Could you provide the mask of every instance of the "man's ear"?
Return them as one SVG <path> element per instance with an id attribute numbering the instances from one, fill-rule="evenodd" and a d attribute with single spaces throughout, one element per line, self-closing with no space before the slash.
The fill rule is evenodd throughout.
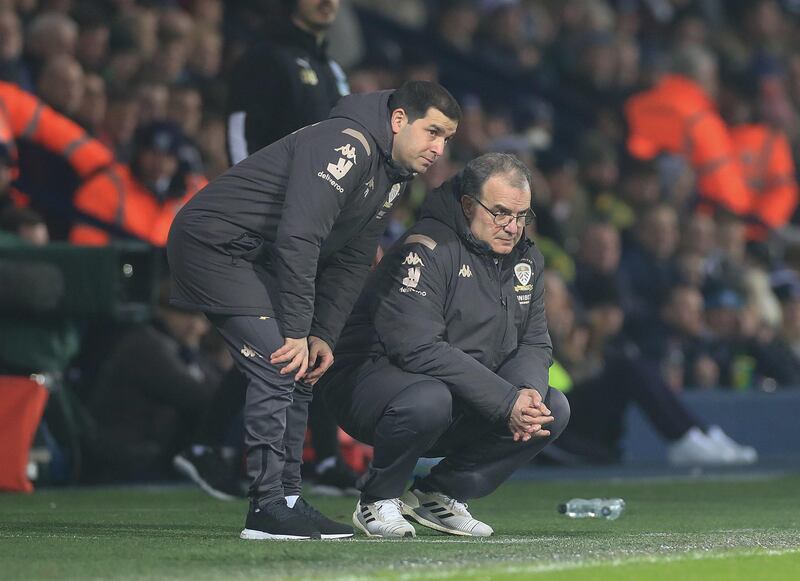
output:
<path id="1" fill-rule="evenodd" d="M 403 108 L 399 108 L 392 111 L 390 119 L 390 123 L 393 134 L 398 134 L 403 127 L 408 123 L 408 118 Z"/>
<path id="2" fill-rule="evenodd" d="M 469 195 L 463 195 L 461 198 L 461 205 L 465 218 L 469 221 L 474 206 L 474 202 Z"/>

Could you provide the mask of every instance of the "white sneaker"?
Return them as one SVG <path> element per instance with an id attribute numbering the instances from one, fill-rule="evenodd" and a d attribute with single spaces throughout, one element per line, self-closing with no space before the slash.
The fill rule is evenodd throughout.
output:
<path id="1" fill-rule="evenodd" d="M 352 517 L 354 525 L 370 537 L 389 537 L 393 538 L 416 537 L 416 532 L 412 525 L 406 521 L 401 512 L 401 503 L 399 499 L 388 499 L 364 504 L 360 500 Z"/>
<path id="2" fill-rule="evenodd" d="M 706 433 L 707 437 L 717 445 L 728 449 L 738 464 L 754 464 L 758 459 L 758 454 L 755 448 L 748 446 L 739 444 L 731 438 L 718 426 L 714 425 L 709 427 Z"/>
<path id="3" fill-rule="evenodd" d="M 472 517 L 468 509 L 468 505 L 442 493 L 434 492 L 427 493 L 414 489 L 405 493 L 401 498 L 403 513 L 420 524 L 445 533 L 463 536 L 478 536 L 482 537 L 491 536 L 494 531 L 490 526 Z"/>
<path id="4" fill-rule="evenodd" d="M 733 452 L 729 449 L 719 445 L 712 440 L 697 427 L 692 427 L 678 440 L 670 444 L 668 448 L 668 458 L 670 463 L 677 466 L 688 465 L 726 465 L 737 464 Z"/>

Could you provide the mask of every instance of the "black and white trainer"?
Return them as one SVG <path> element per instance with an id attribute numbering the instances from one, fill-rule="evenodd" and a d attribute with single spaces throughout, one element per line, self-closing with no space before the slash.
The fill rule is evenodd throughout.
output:
<path id="1" fill-rule="evenodd" d="M 261 505 L 252 501 L 246 520 L 245 526 L 240 535 L 240 539 L 251 540 L 296 540 L 321 539 L 321 533 L 316 524 L 303 514 L 288 507 L 283 498 Z"/>
<path id="2" fill-rule="evenodd" d="M 321 539 L 339 539 L 353 537 L 354 532 L 351 526 L 337 522 L 327 517 L 301 497 L 297 499 L 292 510 L 300 513 L 310 521 L 315 524 L 321 534 Z"/>
<path id="3" fill-rule="evenodd" d="M 486 537 L 492 535 L 494 531 L 490 526 L 472 517 L 468 509 L 468 505 L 439 492 L 424 492 L 417 489 L 411 489 L 400 498 L 403 514 L 422 525 L 445 533 L 462 536 Z"/>
<path id="4" fill-rule="evenodd" d="M 234 466 L 225 455 L 221 449 L 202 446 L 194 446 L 186 449 L 173 457 L 172 463 L 176 470 L 196 483 L 208 494 L 219 500 L 234 500 L 245 497 L 244 490 L 235 476 Z"/>
<path id="5" fill-rule="evenodd" d="M 401 512 L 401 502 L 395 498 L 376 501 L 372 503 L 363 503 L 359 501 L 353 516 L 353 524 L 369 537 L 400 538 L 410 538 L 416 536 L 416 532 L 412 525 L 406 521 Z"/>

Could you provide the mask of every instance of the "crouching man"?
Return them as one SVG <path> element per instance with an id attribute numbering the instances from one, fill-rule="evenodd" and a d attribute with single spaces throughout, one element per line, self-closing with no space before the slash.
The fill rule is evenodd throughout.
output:
<path id="1" fill-rule="evenodd" d="M 419 222 L 390 250 L 372 274 L 336 348 L 336 363 L 317 385 L 344 430 L 357 439 L 374 446 L 374 460 L 361 482 L 362 493 L 353 516 L 354 525 L 370 537 L 414 537 L 415 529 L 404 517 L 441 532 L 465 536 L 489 536 L 494 529 L 471 516 L 465 501 L 489 494 L 560 435 L 568 423 L 569 407 L 565 396 L 547 385 L 552 350 L 543 305 L 543 257 L 524 233 L 525 225 L 531 221 L 531 181 L 528 169 L 512 155 L 486 154 L 470 162 L 462 172 L 427 197 Z M 444 457 L 425 478 L 416 480 L 409 491 L 406 486 L 419 457 Z"/>

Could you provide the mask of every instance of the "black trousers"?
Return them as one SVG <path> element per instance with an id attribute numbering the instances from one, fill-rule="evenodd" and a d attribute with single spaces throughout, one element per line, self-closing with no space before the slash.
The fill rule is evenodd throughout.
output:
<path id="1" fill-rule="evenodd" d="M 462 501 L 490 494 L 518 468 L 528 462 L 563 431 L 569 419 L 569 406 L 565 397 L 555 389 L 547 388 L 539 391 L 556 420 L 548 427 L 552 434 L 545 438 L 534 438 L 527 442 L 515 442 L 505 423 L 493 424 L 475 413 L 462 401 L 454 397 L 444 383 L 430 376 L 408 373 L 390 364 L 369 362 L 355 368 L 339 370 L 322 385 L 324 397 L 343 429 L 356 439 L 374 446 L 374 457 L 370 467 L 359 483 L 363 499 L 371 501 L 402 496 L 419 457 L 445 457 L 424 480 L 425 489 L 439 491 Z M 394 394 L 386 405 L 382 397 L 386 391 Z"/>
<path id="2" fill-rule="evenodd" d="M 247 473 L 251 480 L 249 495 L 253 498 L 267 501 L 301 493 L 301 469 L 303 445 L 312 392 L 311 387 L 294 381 L 294 373 L 280 375 L 280 367 L 270 364 L 269 355 L 285 343 L 276 319 L 251 316 L 223 316 L 209 316 L 222 335 L 239 369 L 247 379 L 244 412 L 245 444 L 247 451 Z"/>
<path id="3" fill-rule="evenodd" d="M 692 427 L 696 426 L 705 429 L 705 424 L 691 412 L 681 400 L 679 395 L 672 391 L 662 378 L 657 362 L 638 357 L 620 357 L 609 358 L 602 373 L 575 386 L 568 396 L 573 413 L 573 419 L 563 441 L 559 443 L 559 447 L 573 440 L 573 434 L 613 451 L 618 449 L 623 436 L 624 414 L 629 404 L 637 404 L 662 437 L 668 441 L 676 441 Z"/>

